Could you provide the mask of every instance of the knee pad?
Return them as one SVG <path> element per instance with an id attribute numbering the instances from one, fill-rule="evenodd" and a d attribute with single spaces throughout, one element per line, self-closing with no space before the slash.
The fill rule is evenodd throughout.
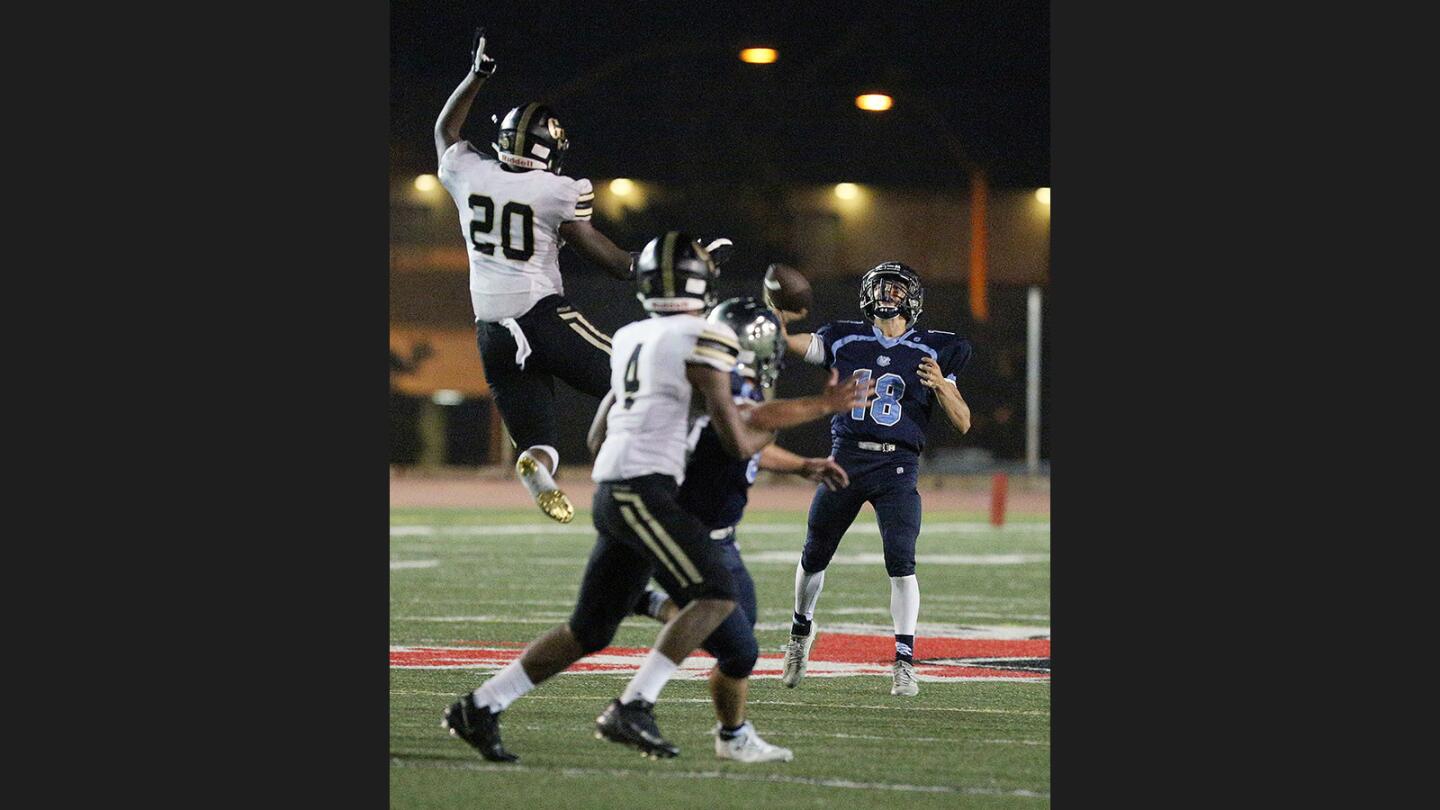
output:
<path id="1" fill-rule="evenodd" d="M 742 639 L 737 639 L 734 644 L 726 649 L 721 656 L 717 656 L 717 666 L 723 674 L 729 677 L 738 679 L 749 677 L 758 659 L 758 644 L 753 633 Z"/>
<path id="2" fill-rule="evenodd" d="M 893 560 L 887 557 L 885 563 L 887 574 L 891 577 L 905 577 L 915 574 L 915 562 L 913 558 L 914 557 L 902 560 Z"/>

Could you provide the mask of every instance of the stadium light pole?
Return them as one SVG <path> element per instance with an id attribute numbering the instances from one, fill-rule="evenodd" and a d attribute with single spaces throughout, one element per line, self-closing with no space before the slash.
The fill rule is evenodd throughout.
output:
<path id="1" fill-rule="evenodd" d="M 1027 333 L 1026 418 L 1026 452 L 1027 472 L 1032 475 L 1038 473 L 1039 465 L 1040 384 L 1040 365 L 1041 291 L 1037 285 L 1028 288 L 1027 303 Z"/>

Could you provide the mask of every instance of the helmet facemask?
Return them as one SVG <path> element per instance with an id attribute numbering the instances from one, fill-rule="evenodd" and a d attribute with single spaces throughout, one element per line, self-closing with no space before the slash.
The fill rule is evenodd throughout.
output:
<path id="1" fill-rule="evenodd" d="M 924 290 L 913 271 L 898 264 L 879 265 L 867 273 L 862 282 L 860 308 L 869 320 L 887 320 L 901 315 L 912 327 L 923 309 Z"/>

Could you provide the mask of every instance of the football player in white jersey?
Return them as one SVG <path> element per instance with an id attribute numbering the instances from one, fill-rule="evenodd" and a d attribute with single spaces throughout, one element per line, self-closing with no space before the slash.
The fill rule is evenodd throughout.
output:
<path id="1" fill-rule="evenodd" d="M 519 452 L 516 465 L 518 475 L 545 515 L 564 524 L 573 520 L 574 507 L 552 478 L 558 466 L 557 429 L 553 406 L 555 376 L 582 392 L 600 398 L 608 391 L 610 340 L 565 299 L 557 254 L 565 243 L 618 279 L 630 279 L 633 258 L 590 224 L 594 194 L 590 181 L 559 174 L 570 141 L 550 108 L 534 101 L 512 109 L 500 124 L 492 158 L 459 136 L 477 91 L 494 71 L 496 62 L 485 54 L 484 29 L 477 30 L 470 72 L 448 99 L 434 127 L 439 179 L 457 205 L 470 262 L 469 284 L 481 358 L 495 404 Z"/>
<path id="2" fill-rule="evenodd" d="M 660 691 L 677 668 L 736 607 L 736 586 L 727 562 L 705 523 L 681 508 L 676 498 L 686 465 L 689 429 L 697 410 L 707 413 L 725 452 L 738 459 L 752 456 L 774 440 L 774 431 L 867 404 L 872 387 L 855 376 L 839 385 L 834 374 L 823 393 L 809 398 L 770 401 L 742 411 L 731 396 L 731 375 L 740 351 L 735 333 L 723 323 L 709 323 L 702 314 L 715 303 L 716 267 L 705 248 L 686 235 L 672 231 L 649 242 L 636 261 L 636 294 L 652 317 L 617 330 L 610 386 L 617 399 L 606 420 L 606 436 L 595 463 L 594 521 L 598 533 L 570 620 L 531 643 L 522 655 L 473 692 L 464 695 L 445 712 L 444 726 L 493 761 L 515 761 L 500 741 L 498 716 L 509 704 L 584 656 L 605 648 L 653 576 L 668 593 L 687 604 L 662 627 L 653 648 L 628 686 L 596 719 L 597 736 L 637 748 L 651 757 L 674 757 L 679 749 L 661 737 L 652 710 Z"/>

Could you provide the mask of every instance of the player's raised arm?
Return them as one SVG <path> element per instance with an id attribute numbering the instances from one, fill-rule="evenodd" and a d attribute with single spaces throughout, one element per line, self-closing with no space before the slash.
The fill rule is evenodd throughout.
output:
<path id="1" fill-rule="evenodd" d="M 779 310 L 781 327 L 785 340 L 787 353 L 802 358 L 805 362 L 817 365 L 825 365 L 825 354 L 821 336 L 816 333 L 804 332 L 794 335 L 789 334 L 784 310 Z"/>
<path id="2" fill-rule="evenodd" d="M 841 383 L 838 378 L 838 371 L 832 369 L 830 377 L 824 389 L 818 394 L 808 397 L 771 400 L 747 410 L 744 414 L 746 421 L 752 428 L 773 431 L 789 428 L 826 416 L 868 406 L 869 402 L 875 391 L 875 382 L 857 372 Z"/>
<path id="3" fill-rule="evenodd" d="M 586 220 L 572 220 L 563 223 L 558 231 L 567 244 L 571 245 L 585 258 L 599 265 L 610 275 L 618 279 L 627 280 L 632 277 L 632 254 L 618 247 L 607 237 Z"/>
<path id="4" fill-rule="evenodd" d="M 478 90 L 494 72 L 497 63 L 484 53 L 486 38 L 482 27 L 476 30 L 471 56 L 471 70 L 452 93 L 442 110 L 436 122 L 434 131 L 438 162 L 449 148 L 460 140 L 460 132 Z"/>
<path id="5" fill-rule="evenodd" d="M 728 454 L 737 458 L 743 458 L 753 455 L 775 440 L 774 431 L 759 429 L 747 423 L 732 398 L 730 374 L 708 366 L 696 364 L 686 364 L 686 374 L 691 386 L 703 396 L 710 419 L 721 445 Z"/>
<path id="6" fill-rule="evenodd" d="M 958 391 L 958 387 L 953 379 L 942 376 L 940 365 L 932 358 L 926 357 L 921 360 L 918 372 L 922 384 L 931 389 L 935 394 L 948 419 L 962 434 L 967 433 L 971 424 L 971 415 L 970 408 Z"/>

